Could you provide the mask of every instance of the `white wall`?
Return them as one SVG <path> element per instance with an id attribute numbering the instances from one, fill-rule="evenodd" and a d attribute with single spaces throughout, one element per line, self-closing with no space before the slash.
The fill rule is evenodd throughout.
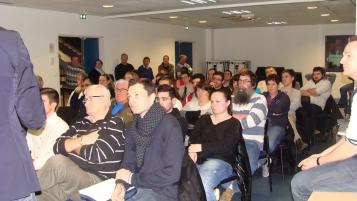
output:
<path id="1" fill-rule="evenodd" d="M 335 24 L 333 25 L 318 25 L 270 27 L 246 28 L 222 29 L 213 30 L 213 33 L 206 33 L 207 36 L 213 36 L 212 44 L 207 44 L 207 47 L 211 46 L 215 48 L 208 54 L 213 55 L 213 59 L 217 60 L 226 59 L 246 59 L 251 61 L 252 68 L 255 72 L 256 67 L 269 65 L 278 66 L 282 66 L 294 69 L 304 74 L 312 72 L 312 67 L 317 66 L 325 66 L 324 58 L 325 56 L 325 35 L 354 35 L 355 29 L 355 24 Z M 339 87 L 344 84 L 350 82 L 341 73 L 337 73 L 337 78 L 333 88 L 333 97 L 339 98 Z M 207 39 L 205 41 L 211 41 Z"/>
<path id="2" fill-rule="evenodd" d="M 104 70 L 109 73 L 113 73 L 115 65 L 119 63 L 119 57 L 122 52 L 128 53 L 129 57 L 129 62 L 133 64 L 136 68 L 142 64 L 142 58 L 148 55 L 151 59 L 151 64 L 155 74 L 157 71 L 157 66 L 161 63 L 163 54 L 168 54 L 172 63 L 174 63 L 175 46 L 174 41 L 184 41 L 193 42 L 193 66 L 197 71 L 201 72 L 200 67 L 204 66 L 206 52 L 205 47 L 205 30 L 191 27 L 187 32 L 184 27 L 143 22 L 120 19 L 112 20 L 91 16 L 87 16 L 88 20 L 79 20 L 79 14 L 73 14 L 58 12 L 6 6 L 0 6 L 0 26 L 9 29 L 17 30 L 21 35 L 29 51 L 31 59 L 34 65 L 34 69 L 35 73 L 40 74 L 45 79 L 45 86 L 51 87 L 59 89 L 59 76 L 57 52 L 58 48 L 58 36 L 83 36 L 100 37 L 100 56 L 104 63 Z M 50 52 L 49 44 L 53 44 L 55 51 Z"/>

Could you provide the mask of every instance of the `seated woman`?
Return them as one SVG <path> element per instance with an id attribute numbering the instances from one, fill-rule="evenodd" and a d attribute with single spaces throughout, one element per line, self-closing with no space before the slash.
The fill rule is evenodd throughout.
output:
<path id="1" fill-rule="evenodd" d="M 262 93 L 266 97 L 268 109 L 268 116 L 267 114 L 268 123 L 267 134 L 269 138 L 269 146 L 270 152 L 273 152 L 278 144 L 279 144 L 284 140 L 285 134 L 285 128 L 287 124 L 288 120 L 288 114 L 290 106 L 290 101 L 289 96 L 277 89 L 280 83 L 280 79 L 277 75 L 273 74 L 267 77 L 266 81 L 267 89 L 269 91 Z"/>
<path id="2" fill-rule="evenodd" d="M 282 73 L 282 78 L 283 88 L 281 88 L 281 91 L 285 93 L 289 96 L 290 102 L 290 107 L 288 115 L 289 122 L 292 127 L 294 131 L 294 142 L 296 142 L 300 150 L 301 150 L 307 147 L 309 145 L 308 144 L 304 142 L 308 142 L 308 136 L 300 136 L 299 133 L 296 128 L 296 110 L 301 107 L 301 92 L 293 87 L 293 85 L 295 78 L 295 71 L 291 69 L 287 69 L 289 70 L 284 70 Z"/>
<path id="3" fill-rule="evenodd" d="M 185 105 L 185 106 L 182 113 L 185 117 L 188 123 L 194 125 L 199 117 L 205 114 L 212 114 L 210 98 L 209 99 L 209 94 L 212 92 L 213 88 L 209 85 L 205 83 L 199 83 L 196 87 L 194 92 L 197 99 L 193 99 Z M 194 112 L 194 115 L 190 115 L 193 114 Z"/>
<path id="4" fill-rule="evenodd" d="M 198 120 L 192 133 L 190 139 L 191 144 L 188 149 L 189 154 L 191 158 L 197 165 L 205 191 L 207 201 L 216 201 L 213 190 L 222 180 L 232 175 L 234 162 L 235 152 L 239 142 L 243 139 L 241 132 L 241 127 L 240 122 L 231 116 L 228 111 L 230 107 L 231 99 L 230 95 L 224 90 L 220 89 L 213 92 L 210 97 L 213 115 L 204 115 Z"/>
<path id="5" fill-rule="evenodd" d="M 99 79 L 99 84 L 104 86 L 110 91 L 111 97 L 110 97 L 111 99 L 115 97 L 115 94 L 114 89 L 111 84 L 111 80 L 109 75 L 108 74 L 104 74 L 100 76 Z"/>

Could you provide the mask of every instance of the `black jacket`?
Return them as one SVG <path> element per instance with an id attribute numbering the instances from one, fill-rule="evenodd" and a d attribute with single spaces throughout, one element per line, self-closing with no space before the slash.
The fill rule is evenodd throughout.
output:
<path id="1" fill-rule="evenodd" d="M 195 164 L 191 159 L 187 153 L 185 151 L 182 162 L 181 175 L 180 180 L 178 184 L 178 201 L 206 201 L 205 191 L 197 168 Z"/>
<path id="2" fill-rule="evenodd" d="M 241 201 L 250 201 L 251 199 L 252 180 L 251 175 L 251 170 L 248 155 L 246 149 L 244 139 L 240 140 L 237 147 L 235 160 L 235 164 L 233 167 L 234 171 L 237 173 L 238 177 L 238 186 L 240 190 L 241 194 Z"/>

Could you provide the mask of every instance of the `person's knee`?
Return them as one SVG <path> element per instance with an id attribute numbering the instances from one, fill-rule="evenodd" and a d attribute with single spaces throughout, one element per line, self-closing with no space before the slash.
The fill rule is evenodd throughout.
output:
<path id="1" fill-rule="evenodd" d="M 297 190 L 302 188 L 306 183 L 308 181 L 304 173 L 305 172 L 300 172 L 296 174 L 291 181 L 291 188 L 293 192 L 297 191 Z"/>
<path id="2" fill-rule="evenodd" d="M 48 160 L 45 165 L 51 167 L 53 169 L 59 169 L 66 168 L 68 163 L 69 158 L 59 154 L 55 155 L 49 159 Z"/>

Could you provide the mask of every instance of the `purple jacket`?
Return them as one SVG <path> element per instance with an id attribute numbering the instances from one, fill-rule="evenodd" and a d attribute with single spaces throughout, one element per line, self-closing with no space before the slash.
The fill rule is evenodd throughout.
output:
<path id="1" fill-rule="evenodd" d="M 0 200 L 4 201 L 17 199 L 29 196 L 30 193 L 40 190 L 39 185 L 30 154 L 26 141 L 26 128 L 38 129 L 45 120 L 44 108 L 40 98 L 39 89 L 33 70 L 27 50 L 18 32 L 6 30 L 0 27 L 0 115 L 0 195 Z"/>

